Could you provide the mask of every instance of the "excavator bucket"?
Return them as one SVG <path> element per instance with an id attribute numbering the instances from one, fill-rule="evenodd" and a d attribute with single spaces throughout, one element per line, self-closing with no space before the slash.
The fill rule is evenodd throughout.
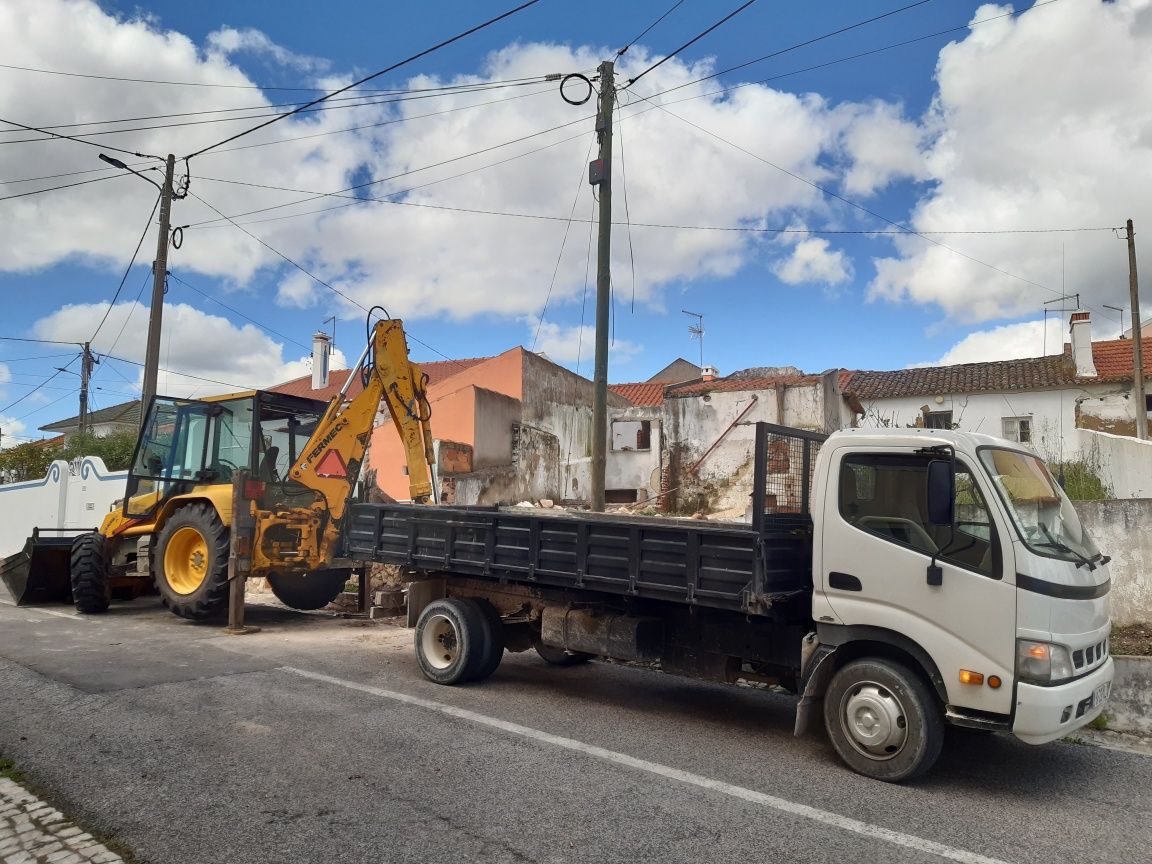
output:
<path id="1" fill-rule="evenodd" d="M 78 531 L 71 529 L 47 529 L 33 528 L 33 534 L 26 542 L 24 550 L 0 561 L 0 576 L 17 605 L 25 605 L 56 602 L 69 602 L 71 598 L 70 557 L 72 543 Z"/>

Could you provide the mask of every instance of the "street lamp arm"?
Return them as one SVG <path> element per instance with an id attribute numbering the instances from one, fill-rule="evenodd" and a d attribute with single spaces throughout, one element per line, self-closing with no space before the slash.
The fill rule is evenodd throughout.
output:
<path id="1" fill-rule="evenodd" d="M 122 161 L 100 152 L 99 158 L 115 167 L 129 172 L 145 180 L 163 192 L 162 186 L 142 173 L 135 170 Z"/>

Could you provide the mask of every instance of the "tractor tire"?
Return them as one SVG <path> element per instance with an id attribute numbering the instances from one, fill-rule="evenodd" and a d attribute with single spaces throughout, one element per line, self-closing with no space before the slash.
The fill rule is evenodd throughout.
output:
<path id="1" fill-rule="evenodd" d="M 452 597 L 434 601 L 423 609 L 415 629 L 415 646 L 418 665 L 423 675 L 432 682 L 450 686 L 472 680 L 489 655 L 490 625 L 479 606 L 469 599 Z"/>
<path id="2" fill-rule="evenodd" d="M 226 608 L 228 596 L 229 529 L 224 526 L 212 505 L 205 503 L 192 503 L 181 508 L 170 516 L 161 530 L 153 551 L 152 572 L 164 605 L 177 616 L 191 620 L 204 620 L 214 617 Z"/>
<path id="3" fill-rule="evenodd" d="M 278 574 L 274 573 L 268 576 L 269 587 L 276 598 L 285 605 L 298 610 L 314 610 L 323 608 L 333 601 L 343 590 L 349 578 L 350 571 L 341 569 L 322 569 L 303 573 Z"/>
<path id="4" fill-rule="evenodd" d="M 72 544 L 70 560 L 70 573 L 73 598 L 76 610 L 83 614 L 100 614 L 106 612 L 109 607 L 111 598 L 105 538 L 97 532 L 90 532 L 77 537 Z"/>
<path id="5" fill-rule="evenodd" d="M 877 658 L 854 660 L 838 670 L 830 682 L 824 698 L 825 726 L 831 742 L 843 762 L 856 772 L 873 779 L 894 783 L 909 781 L 921 776 L 931 768 L 941 752 L 944 735 L 942 712 L 935 695 L 924 680 L 903 664 L 890 660 Z"/>

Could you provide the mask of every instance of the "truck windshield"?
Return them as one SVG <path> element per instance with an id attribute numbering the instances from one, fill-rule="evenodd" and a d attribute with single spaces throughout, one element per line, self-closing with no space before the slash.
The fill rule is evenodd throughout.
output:
<path id="1" fill-rule="evenodd" d="M 1029 548 L 1039 554 L 1084 564 L 1101 557 L 1098 548 L 1082 524 L 1072 504 L 1039 458 L 1022 452 L 995 448 L 981 448 L 980 457 L 1008 511 L 1020 537 Z"/>

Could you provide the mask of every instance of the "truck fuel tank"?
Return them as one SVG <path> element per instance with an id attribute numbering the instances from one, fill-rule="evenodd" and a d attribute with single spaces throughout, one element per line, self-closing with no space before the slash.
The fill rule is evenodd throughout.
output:
<path id="1" fill-rule="evenodd" d="M 622 660 L 650 660 L 659 658 L 664 626 L 660 619 L 637 617 L 603 612 L 595 609 L 548 606 L 543 611 L 541 622 L 541 639 L 545 644 L 569 650 L 610 657 Z"/>

